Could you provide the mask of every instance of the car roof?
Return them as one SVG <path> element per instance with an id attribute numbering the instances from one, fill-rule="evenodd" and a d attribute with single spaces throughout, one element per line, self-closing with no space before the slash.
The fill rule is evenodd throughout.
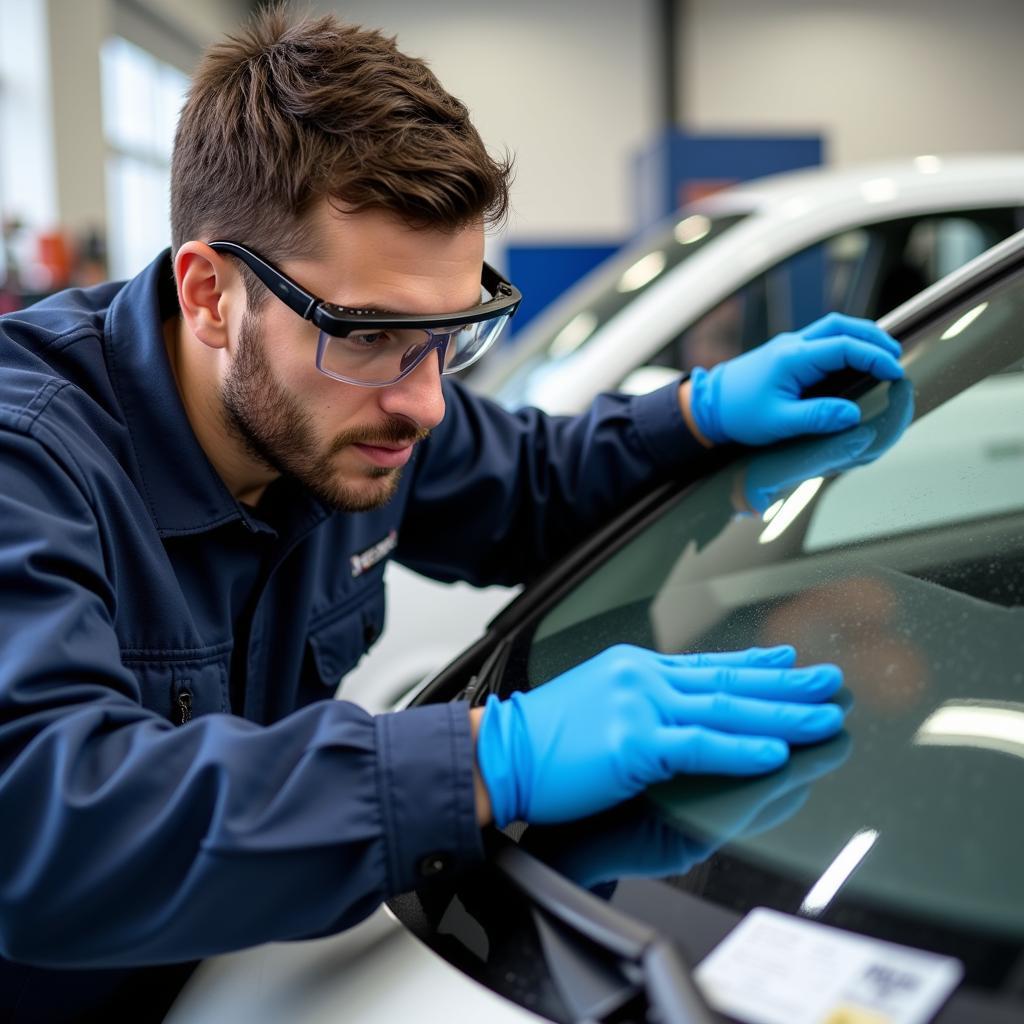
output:
<path id="1" fill-rule="evenodd" d="M 995 190 L 1009 182 L 1019 186 L 1024 177 L 1024 153 L 950 155 L 928 155 L 909 159 L 836 167 L 813 167 L 773 175 L 738 184 L 708 197 L 692 208 L 717 213 L 761 210 L 800 199 L 814 204 L 842 201 L 852 198 L 883 204 L 898 203 L 901 197 L 920 193 L 937 194 L 947 189 L 959 192 L 966 188 L 976 188 L 982 196 L 990 188 Z"/>

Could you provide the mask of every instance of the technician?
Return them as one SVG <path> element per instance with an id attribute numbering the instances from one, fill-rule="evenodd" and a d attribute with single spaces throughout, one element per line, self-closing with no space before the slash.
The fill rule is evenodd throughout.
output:
<path id="1" fill-rule="evenodd" d="M 355 923 L 388 897 L 480 860 L 483 823 L 566 821 L 611 805 L 678 771 L 756 774 L 782 765 L 792 743 L 818 742 L 841 729 L 837 666 L 796 667 L 791 647 L 690 657 L 617 646 L 535 691 L 471 711 L 459 702 L 375 716 L 332 696 L 340 676 L 375 638 L 383 617 L 383 569 L 389 557 L 437 578 L 513 585 L 527 580 L 656 483 L 693 474 L 696 457 L 712 443 L 756 444 L 852 426 L 860 414 L 850 401 L 800 398 L 805 388 L 844 366 L 897 380 L 899 346 L 872 323 L 835 316 L 642 398 L 604 394 L 578 419 L 506 412 L 447 377 L 481 357 L 514 310 L 519 293 L 483 262 L 484 229 L 507 210 L 509 165 L 489 157 L 462 104 L 388 38 L 325 18 L 294 22 L 272 11 L 205 55 L 181 115 L 174 147 L 171 200 L 173 246 L 133 280 L 65 292 L 0 321 L 0 809 L 0 1003 L 8 1019 L 159 1019 L 198 959 L 264 942 L 329 934 Z"/>

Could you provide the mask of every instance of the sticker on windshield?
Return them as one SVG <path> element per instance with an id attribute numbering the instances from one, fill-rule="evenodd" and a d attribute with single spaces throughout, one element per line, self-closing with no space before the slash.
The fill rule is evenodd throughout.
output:
<path id="1" fill-rule="evenodd" d="M 750 1024 L 928 1024 L 962 978 L 963 966 L 958 960 L 854 934 L 760 907 L 750 913 L 696 969 L 695 978 L 713 1008 Z"/>

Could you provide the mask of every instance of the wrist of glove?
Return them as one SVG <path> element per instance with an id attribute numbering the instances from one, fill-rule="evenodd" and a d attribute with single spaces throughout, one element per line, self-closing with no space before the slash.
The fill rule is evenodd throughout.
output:
<path id="1" fill-rule="evenodd" d="M 854 401 L 829 397 L 802 399 L 802 393 L 834 372 L 851 369 L 885 380 L 897 380 L 903 376 L 899 344 L 871 321 L 831 313 L 798 332 L 782 334 L 744 354 L 707 370 L 697 367 L 691 374 L 690 409 L 698 430 L 713 443 L 735 442 L 759 446 L 802 434 L 834 433 L 859 423 L 860 410 Z"/>
<path id="2" fill-rule="evenodd" d="M 785 647 L 700 655 L 667 655 L 621 644 L 603 652 L 533 691 L 515 693 L 508 700 L 488 699 L 477 742 L 477 761 L 499 827 L 517 819 L 540 824 L 568 821 L 603 810 L 681 772 L 753 775 L 775 770 L 788 759 L 790 743 L 813 743 L 833 735 L 842 727 L 843 711 L 835 704 L 821 704 L 840 688 L 843 674 L 834 664 L 795 669 L 795 650 Z"/>

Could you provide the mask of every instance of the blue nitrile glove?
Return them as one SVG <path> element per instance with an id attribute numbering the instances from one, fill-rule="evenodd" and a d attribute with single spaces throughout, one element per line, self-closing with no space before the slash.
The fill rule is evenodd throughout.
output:
<path id="1" fill-rule="evenodd" d="M 744 474 L 744 495 L 749 506 L 755 512 L 762 512 L 793 487 L 811 478 L 831 476 L 843 470 L 867 464 L 878 458 L 896 443 L 912 420 L 914 411 L 913 387 L 909 380 L 896 380 L 888 386 L 887 403 L 884 409 L 853 429 L 833 436 L 803 440 L 782 448 L 759 453 L 751 458 Z"/>
<path id="2" fill-rule="evenodd" d="M 506 700 L 489 697 L 477 740 L 477 762 L 499 826 L 515 820 L 549 824 L 583 817 L 627 799 L 652 784 L 682 772 L 751 775 L 775 770 L 788 759 L 788 742 L 811 743 L 835 734 L 843 723 L 843 710 L 836 705 L 816 706 L 836 692 L 843 681 L 840 668 L 828 664 L 796 669 L 794 648 L 786 646 L 716 654 L 667 655 L 628 645 L 616 645 L 534 690 L 516 693 Z"/>
<path id="3" fill-rule="evenodd" d="M 691 410 L 697 429 L 714 443 L 737 442 L 750 445 L 766 444 L 801 434 L 833 433 L 854 426 L 860 419 L 859 409 L 853 401 L 830 397 L 802 400 L 801 393 L 834 372 L 851 368 L 887 381 L 902 378 L 899 344 L 873 322 L 832 312 L 800 331 L 781 334 L 761 346 L 707 370 L 696 368 L 691 375 Z"/>

